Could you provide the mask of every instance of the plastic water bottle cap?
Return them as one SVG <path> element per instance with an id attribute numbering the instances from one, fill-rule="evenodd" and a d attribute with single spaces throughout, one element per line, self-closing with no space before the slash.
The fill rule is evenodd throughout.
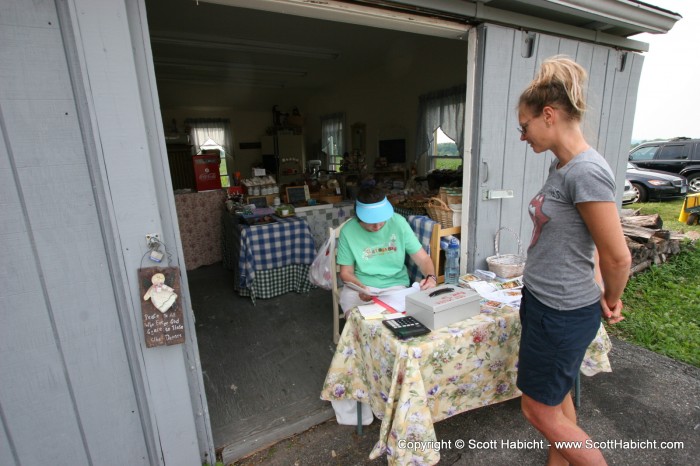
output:
<path id="1" fill-rule="evenodd" d="M 449 248 L 453 248 L 455 249 L 459 248 L 459 243 L 457 239 L 456 238 L 452 238 L 451 242 L 450 240 Z"/>

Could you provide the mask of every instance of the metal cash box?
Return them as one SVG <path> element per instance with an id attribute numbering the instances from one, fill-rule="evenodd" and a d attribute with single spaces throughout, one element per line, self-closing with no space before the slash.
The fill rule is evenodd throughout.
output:
<path id="1" fill-rule="evenodd" d="M 462 288 L 456 285 L 442 285 L 434 288 L 411 294 L 406 297 L 406 315 L 412 316 L 432 330 L 447 326 L 451 324 L 480 314 L 480 294 L 468 288 Z"/>

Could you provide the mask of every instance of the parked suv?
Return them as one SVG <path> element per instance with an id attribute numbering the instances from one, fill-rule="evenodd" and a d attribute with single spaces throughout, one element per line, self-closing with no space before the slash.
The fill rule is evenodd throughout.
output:
<path id="1" fill-rule="evenodd" d="M 700 139 L 694 139 L 679 137 L 666 141 L 656 141 L 643 143 L 632 149 L 629 154 L 629 161 L 633 163 L 640 168 L 658 170 L 678 174 L 687 178 L 689 191 L 693 193 L 700 193 Z"/>

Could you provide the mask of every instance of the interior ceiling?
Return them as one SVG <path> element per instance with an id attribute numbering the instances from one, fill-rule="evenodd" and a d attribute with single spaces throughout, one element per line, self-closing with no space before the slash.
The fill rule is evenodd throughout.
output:
<path id="1" fill-rule="evenodd" d="M 397 50 L 406 51 L 425 49 L 427 42 L 437 48 L 446 41 L 458 41 L 394 31 L 213 4 L 188 0 L 147 0 L 146 4 L 153 57 L 158 85 L 162 89 L 187 89 L 187 92 L 161 92 L 161 104 L 166 107 L 189 106 L 196 104 L 187 97 L 196 94 L 201 96 L 218 89 L 236 90 L 235 101 L 237 109 L 268 104 L 259 102 L 261 96 L 284 92 L 299 95 L 312 95 L 354 76 L 381 69 L 396 58 Z"/>
<path id="2" fill-rule="evenodd" d="M 189 0 L 146 0 L 147 13 L 157 82 L 163 107 L 232 106 L 242 110 L 265 108 L 293 94 L 298 102 L 355 77 L 370 76 L 386 73 L 401 74 L 390 68 L 397 57 L 409 54 L 419 57 L 438 51 L 448 54 L 452 47 L 465 45 L 463 41 L 298 16 Z M 499 11 L 527 14 L 560 24 L 599 31 L 618 36 L 625 36 L 635 31 L 627 24 L 611 21 L 543 0 L 486 0 L 484 4 Z M 389 5 L 393 8 L 406 11 L 417 11 L 414 1 L 364 0 L 352 3 L 370 5 Z M 460 10 L 459 0 L 441 0 L 444 4 Z"/>

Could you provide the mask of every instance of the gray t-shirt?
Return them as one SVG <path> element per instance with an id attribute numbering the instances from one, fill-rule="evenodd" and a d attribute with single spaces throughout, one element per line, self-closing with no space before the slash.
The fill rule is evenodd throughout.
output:
<path id="1" fill-rule="evenodd" d="M 559 160 L 552 162 L 545 185 L 530 202 L 528 210 L 534 225 L 532 237 L 528 252 L 523 278 L 525 286 L 536 298 L 549 307 L 559 310 L 571 310 L 590 305 L 600 300 L 600 289 L 594 280 L 594 242 L 576 207 L 576 203 L 602 201 L 615 202 L 615 183 L 611 169 L 603 157 L 593 149 L 589 148 L 576 156 L 560 169 L 555 168 Z"/>

